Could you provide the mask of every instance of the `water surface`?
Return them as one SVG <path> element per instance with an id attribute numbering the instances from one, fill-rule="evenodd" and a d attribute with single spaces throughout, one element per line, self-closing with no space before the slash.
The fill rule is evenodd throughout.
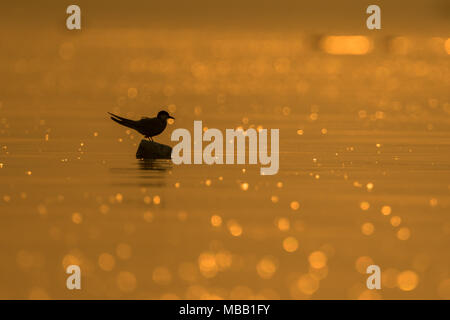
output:
<path id="1" fill-rule="evenodd" d="M 41 42 L 20 43 L 12 41 L 0 55 L 3 76 L 0 92 L 0 298 L 30 298 L 247 299 L 375 299 L 450 298 L 449 265 L 450 221 L 448 215 L 450 196 L 449 56 L 443 51 L 397 52 L 383 48 L 362 56 L 331 56 L 309 46 L 308 35 L 289 34 L 248 36 L 242 34 L 132 30 L 99 30 L 72 37 L 65 34 L 34 34 Z M 193 120 L 201 120 L 207 128 L 280 128 L 280 170 L 276 176 L 260 176 L 259 165 L 174 165 L 169 161 L 145 162 L 134 158 L 141 137 L 109 120 L 107 110 L 132 118 L 155 115 L 163 104 L 177 118 L 156 141 L 174 146 L 169 134 L 176 128 L 193 129 Z M 72 263 L 82 266 L 82 291 L 67 291 L 65 268 Z M 365 268 L 372 263 L 382 267 L 382 291 L 367 291 Z M 428 48 L 426 39 L 415 39 L 421 48 Z"/>

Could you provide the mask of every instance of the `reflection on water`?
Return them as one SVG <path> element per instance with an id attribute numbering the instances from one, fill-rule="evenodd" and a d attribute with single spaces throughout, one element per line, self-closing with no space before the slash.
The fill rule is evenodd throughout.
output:
<path id="1" fill-rule="evenodd" d="M 140 170 L 142 170 L 147 171 L 147 170 L 159 172 L 164 172 L 171 169 L 173 165 L 174 164 L 170 161 L 172 160 L 164 159 L 145 159 L 141 160 L 138 160 L 138 165 Z"/>
<path id="2" fill-rule="evenodd" d="M 143 187 L 156 187 L 158 188 L 166 186 L 166 176 L 173 166 L 172 160 L 164 159 L 137 159 L 134 165 L 126 167 L 113 167 L 108 170 L 114 175 L 114 185 L 127 186 L 125 185 L 133 186 L 135 185 Z"/>
<path id="3" fill-rule="evenodd" d="M 342 47 L 338 37 L 327 43 L 332 55 L 308 47 L 303 39 L 292 34 L 251 36 L 195 32 L 151 32 L 146 29 L 86 32 L 75 38 L 60 34 L 48 35 L 45 47 L 30 40 L 28 54 L 10 55 L 18 49 L 13 46 L 1 53 L 1 66 L 5 73 L 0 98 L 0 249 L 0 298 L 55 298 L 250 299 L 277 298 L 294 299 L 337 298 L 343 299 L 450 298 L 450 258 L 448 254 L 450 223 L 447 212 L 450 205 L 449 55 L 444 51 L 445 38 L 427 40 L 394 37 L 388 51 L 375 46 L 369 54 L 366 39 L 348 38 Z M 261 176 L 257 165 L 174 165 L 168 160 L 141 161 L 134 158 L 141 136 L 112 124 L 105 112 L 110 111 L 129 117 L 154 116 L 163 104 L 178 119 L 154 140 L 174 146 L 169 137 L 174 127 L 191 129 L 193 120 L 202 120 L 205 126 L 216 128 L 280 128 L 280 172 L 274 176 Z M 82 291 L 70 293 L 65 287 L 65 268 L 72 263 L 82 266 Z M 382 291 L 366 290 L 366 268 L 375 263 L 382 269 Z M 356 39 L 358 56 L 344 55 Z"/>

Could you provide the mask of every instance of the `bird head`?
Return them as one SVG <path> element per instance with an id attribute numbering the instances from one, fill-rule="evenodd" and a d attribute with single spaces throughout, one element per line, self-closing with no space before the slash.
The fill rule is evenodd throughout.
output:
<path id="1" fill-rule="evenodd" d="M 164 111 L 160 111 L 157 116 L 157 118 L 163 121 L 167 121 L 167 119 L 175 119 L 174 117 L 170 116 L 168 112 Z"/>

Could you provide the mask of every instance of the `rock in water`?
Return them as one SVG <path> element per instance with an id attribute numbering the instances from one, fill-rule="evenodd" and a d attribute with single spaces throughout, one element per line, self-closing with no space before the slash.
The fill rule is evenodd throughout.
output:
<path id="1" fill-rule="evenodd" d="M 171 159 L 172 147 L 162 144 L 142 139 L 141 141 L 136 154 L 136 159 Z"/>

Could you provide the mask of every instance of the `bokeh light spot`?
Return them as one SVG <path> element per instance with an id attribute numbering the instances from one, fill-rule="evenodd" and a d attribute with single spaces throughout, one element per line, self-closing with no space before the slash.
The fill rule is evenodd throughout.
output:
<path id="1" fill-rule="evenodd" d="M 122 291 L 126 293 L 130 293 L 134 291 L 136 288 L 137 284 L 137 280 L 134 274 L 130 272 L 126 271 L 121 271 L 117 276 L 116 280 L 118 288 Z"/>
<path id="2" fill-rule="evenodd" d="M 283 240 L 283 247 L 285 251 L 290 252 L 295 252 L 298 248 L 298 241 L 296 238 L 292 237 L 288 237 Z"/>
<path id="3" fill-rule="evenodd" d="M 403 291 L 410 291 L 414 290 L 417 286 L 419 281 L 419 278 L 416 272 L 410 270 L 406 270 L 398 274 L 397 279 L 397 284 L 399 288 Z"/>
<path id="4" fill-rule="evenodd" d="M 327 257 L 324 252 L 320 251 L 314 251 L 309 255 L 308 260 L 311 267 L 316 269 L 320 269 L 326 266 L 327 262 Z"/>

